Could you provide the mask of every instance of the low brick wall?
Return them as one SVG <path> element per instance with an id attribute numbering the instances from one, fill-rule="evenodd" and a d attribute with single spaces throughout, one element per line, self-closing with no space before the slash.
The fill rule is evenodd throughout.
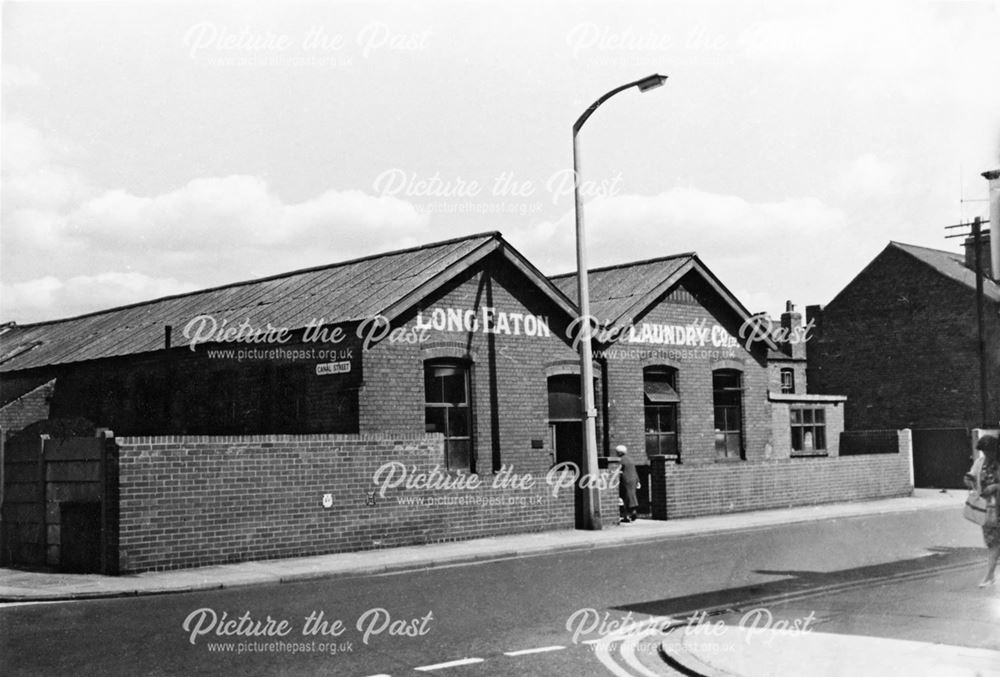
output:
<path id="1" fill-rule="evenodd" d="M 495 475 L 482 475 L 479 488 L 388 488 L 383 497 L 373 479 L 379 468 L 392 462 L 405 465 L 407 477 L 426 476 L 443 460 L 443 438 L 438 435 L 385 436 L 379 435 L 276 435 L 272 436 L 119 438 L 120 494 L 119 552 L 122 573 L 188 567 L 236 561 L 320 554 L 467 539 L 513 533 L 574 528 L 573 489 L 560 489 L 555 497 L 545 477 L 536 477 L 532 489 L 494 486 Z M 607 488 L 601 494 L 605 523 L 617 523 L 617 488 Z M 324 495 L 329 494 L 330 507 L 324 507 Z"/>
<path id="2" fill-rule="evenodd" d="M 910 431 L 899 431 L 899 453 L 830 457 L 810 457 L 744 462 L 677 465 L 659 458 L 653 459 L 651 474 L 653 493 L 653 519 L 668 519 L 825 503 L 911 495 L 913 488 L 911 470 L 912 447 Z"/>

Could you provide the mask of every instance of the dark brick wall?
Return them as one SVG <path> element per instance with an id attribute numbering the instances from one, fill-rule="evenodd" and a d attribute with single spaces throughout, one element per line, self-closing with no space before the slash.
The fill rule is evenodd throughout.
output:
<path id="1" fill-rule="evenodd" d="M 897 248 L 888 247 L 822 310 L 817 337 L 809 344 L 808 356 L 811 388 L 818 393 L 847 395 L 846 426 L 848 430 L 914 427 L 974 427 L 979 425 L 979 372 L 975 291 L 938 273 Z M 991 422 L 1000 419 L 1000 322 L 997 303 L 986 303 L 988 371 L 992 378 L 989 407 Z"/>
<path id="2" fill-rule="evenodd" d="M 295 436 L 119 438 L 120 564 L 122 573 L 196 566 L 228 562 L 352 551 L 573 527 L 573 491 L 562 488 L 555 497 L 543 474 L 535 476 L 535 487 L 526 490 L 491 486 L 494 477 L 486 474 L 479 489 L 433 490 L 399 487 L 373 497 L 375 471 L 387 462 L 404 463 L 409 472 L 428 473 L 442 462 L 442 437 L 434 435 Z M 617 522 L 617 488 L 607 488 L 601 496 L 606 522 Z M 323 508 L 323 494 L 332 493 L 332 507 Z M 424 504 L 405 504 L 397 499 L 424 500 Z"/>
<path id="3" fill-rule="evenodd" d="M 909 430 L 900 432 L 899 453 L 838 457 L 813 457 L 769 460 L 751 464 L 719 464 L 691 467 L 658 461 L 654 463 L 651 477 L 654 490 L 664 497 L 654 508 L 654 519 L 670 519 L 823 503 L 910 495 L 913 489 L 911 475 L 912 444 Z"/>
<path id="4" fill-rule="evenodd" d="M 242 359 L 235 356 L 238 352 L 255 346 L 231 345 L 218 348 L 234 355 L 213 354 L 214 348 L 201 345 L 193 352 L 183 346 L 134 356 L 81 363 L 58 368 L 51 410 L 52 418 L 82 417 L 122 435 L 205 434 L 247 434 L 285 432 L 331 432 L 348 433 L 357 432 L 357 392 L 337 376 L 316 376 L 315 365 L 330 360 L 319 355 L 329 346 L 295 341 L 273 348 L 298 358 Z"/>

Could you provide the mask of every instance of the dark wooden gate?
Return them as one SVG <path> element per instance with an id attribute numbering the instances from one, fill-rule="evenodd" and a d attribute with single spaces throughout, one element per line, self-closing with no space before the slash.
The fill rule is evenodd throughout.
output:
<path id="1" fill-rule="evenodd" d="M 964 428 L 942 428 L 938 429 L 912 429 L 914 474 L 915 487 L 921 488 L 964 489 L 963 476 L 972 464 L 970 431 Z"/>
<path id="2" fill-rule="evenodd" d="M 35 436 L 13 438 L 4 443 L 4 479 L 2 513 L 3 535 L 3 563 L 16 565 L 39 566 L 46 564 L 46 500 L 45 491 L 44 438 Z"/>
<path id="3" fill-rule="evenodd" d="M 118 494 L 117 447 L 109 433 L 94 437 L 74 437 L 50 439 L 48 435 L 21 435 L 8 440 L 4 447 L 2 515 L 2 553 L 4 562 L 15 566 L 46 567 L 81 573 L 117 574 Z"/>

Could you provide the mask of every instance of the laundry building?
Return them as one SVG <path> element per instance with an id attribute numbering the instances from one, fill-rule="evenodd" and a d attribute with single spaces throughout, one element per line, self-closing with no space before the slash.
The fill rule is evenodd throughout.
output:
<path id="1" fill-rule="evenodd" d="M 487 233 L 50 322 L 5 326 L 0 337 L 0 425 L 6 429 L 2 556 L 9 562 L 120 572 L 402 545 L 572 527 L 580 522 L 576 494 L 582 480 L 599 488 L 602 523 L 618 523 L 618 497 L 612 448 L 625 443 L 648 478 L 650 512 L 661 518 L 907 493 L 910 483 L 905 435 L 893 440 L 893 453 L 839 457 L 844 397 L 808 395 L 800 344 L 751 315 L 694 253 L 594 270 L 591 274 L 599 445 L 603 469 L 586 478 L 567 477 L 567 464 L 579 464 L 582 445 L 578 347 L 580 324 L 571 275 L 548 279 L 497 233 Z M 801 332 L 801 319 L 790 307 L 779 325 Z"/>

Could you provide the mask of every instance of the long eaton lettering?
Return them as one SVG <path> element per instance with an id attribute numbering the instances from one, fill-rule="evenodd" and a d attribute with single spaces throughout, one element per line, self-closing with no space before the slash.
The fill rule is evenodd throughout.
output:
<path id="1" fill-rule="evenodd" d="M 477 311 L 469 309 L 447 308 L 438 308 L 418 312 L 415 323 L 416 331 L 433 330 L 438 331 L 517 335 L 523 335 L 531 337 L 551 337 L 548 317 L 516 312 L 505 312 L 489 306 L 483 306 Z"/>

